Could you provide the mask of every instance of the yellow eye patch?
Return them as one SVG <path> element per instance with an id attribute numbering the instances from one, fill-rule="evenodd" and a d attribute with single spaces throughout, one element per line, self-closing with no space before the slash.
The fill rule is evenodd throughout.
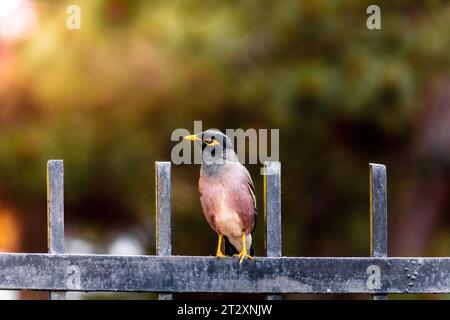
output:
<path id="1" fill-rule="evenodd" d="M 207 145 L 210 146 L 216 146 L 221 144 L 216 140 L 213 140 L 209 143 L 206 142 Z"/>

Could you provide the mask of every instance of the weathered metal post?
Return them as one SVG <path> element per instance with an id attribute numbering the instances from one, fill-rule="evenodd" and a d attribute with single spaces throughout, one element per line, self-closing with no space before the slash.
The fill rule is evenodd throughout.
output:
<path id="1" fill-rule="evenodd" d="M 168 256 L 172 255 L 171 218 L 172 211 L 171 206 L 171 162 L 155 162 L 155 187 L 156 219 L 156 250 L 158 256 Z M 158 300 L 172 300 L 172 294 L 158 294 Z"/>
<path id="2" fill-rule="evenodd" d="M 387 257 L 388 252 L 387 251 L 387 175 L 385 165 L 369 163 L 370 185 L 370 252 L 372 257 Z M 388 300 L 388 295 L 386 294 L 373 294 L 373 300 Z M 380 283 L 380 289 L 382 284 Z"/>
<path id="3" fill-rule="evenodd" d="M 51 254 L 60 254 L 64 253 L 64 165 L 62 160 L 49 160 L 47 164 L 47 209 L 48 231 L 48 252 Z M 53 300 L 65 300 L 65 292 L 59 292 L 55 291 L 50 293 L 50 298 Z"/>
<path id="4" fill-rule="evenodd" d="M 264 167 L 264 216 L 266 232 L 265 233 L 265 241 L 266 253 L 268 257 L 281 257 L 282 253 L 281 228 L 281 166 L 280 162 L 265 162 Z M 267 296 L 267 300 L 282 300 L 282 294 L 272 294 Z"/>

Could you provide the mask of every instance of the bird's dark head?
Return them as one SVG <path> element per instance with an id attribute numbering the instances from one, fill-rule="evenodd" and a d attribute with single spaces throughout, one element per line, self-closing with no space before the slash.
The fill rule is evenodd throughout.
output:
<path id="1" fill-rule="evenodd" d="M 203 161 L 204 165 L 206 163 L 217 162 L 224 159 L 233 161 L 237 161 L 237 157 L 234 151 L 232 142 L 230 138 L 219 130 L 210 129 L 195 135 L 189 135 L 183 138 L 185 139 L 193 141 L 202 148 Z"/>
<path id="2" fill-rule="evenodd" d="M 206 148 L 212 148 L 212 147 L 224 150 L 229 149 L 233 149 L 233 146 L 229 137 L 220 131 L 211 129 L 205 131 L 198 134 L 185 136 L 184 139 L 193 141 L 202 147 L 202 151 Z"/>

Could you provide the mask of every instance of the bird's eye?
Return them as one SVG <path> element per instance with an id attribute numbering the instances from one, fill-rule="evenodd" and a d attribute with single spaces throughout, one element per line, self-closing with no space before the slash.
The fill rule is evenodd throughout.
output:
<path id="1" fill-rule="evenodd" d="M 209 146 L 214 146 L 219 145 L 218 141 L 213 137 L 208 138 L 206 141 L 205 139 L 205 143 Z"/>

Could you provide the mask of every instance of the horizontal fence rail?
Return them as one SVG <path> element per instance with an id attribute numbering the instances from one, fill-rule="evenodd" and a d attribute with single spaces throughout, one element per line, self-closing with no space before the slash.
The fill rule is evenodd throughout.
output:
<path id="1" fill-rule="evenodd" d="M 281 165 L 278 161 L 264 163 L 264 197 L 263 212 L 264 216 L 266 257 L 255 257 L 254 261 L 246 260 L 240 265 L 238 258 L 225 258 L 189 256 L 172 256 L 172 225 L 171 162 L 155 162 L 155 197 L 156 255 L 125 256 L 101 255 L 64 254 L 64 165 L 62 160 L 50 160 L 47 165 L 48 254 L 0 253 L 0 290 L 41 290 L 50 291 L 52 299 L 65 299 L 66 291 L 103 292 L 156 292 L 159 299 L 173 299 L 172 293 L 198 292 L 209 293 L 267 293 L 267 299 L 281 299 L 283 293 L 368 293 L 378 300 L 387 299 L 389 293 L 450 293 L 450 258 L 415 257 L 411 258 L 388 257 L 387 210 L 387 174 L 385 165 L 369 164 L 370 238 L 370 257 L 282 257 L 281 206 Z"/>
<path id="2" fill-rule="evenodd" d="M 213 257 L 175 256 L 135 256 L 20 254 L 0 254 L 0 289 L 58 290 L 81 291 L 188 292 L 290 293 L 450 293 L 450 258 L 295 258 L 283 257 L 279 258 L 257 257 L 253 262 L 247 261 L 240 265 L 238 258 L 220 259 Z"/>

